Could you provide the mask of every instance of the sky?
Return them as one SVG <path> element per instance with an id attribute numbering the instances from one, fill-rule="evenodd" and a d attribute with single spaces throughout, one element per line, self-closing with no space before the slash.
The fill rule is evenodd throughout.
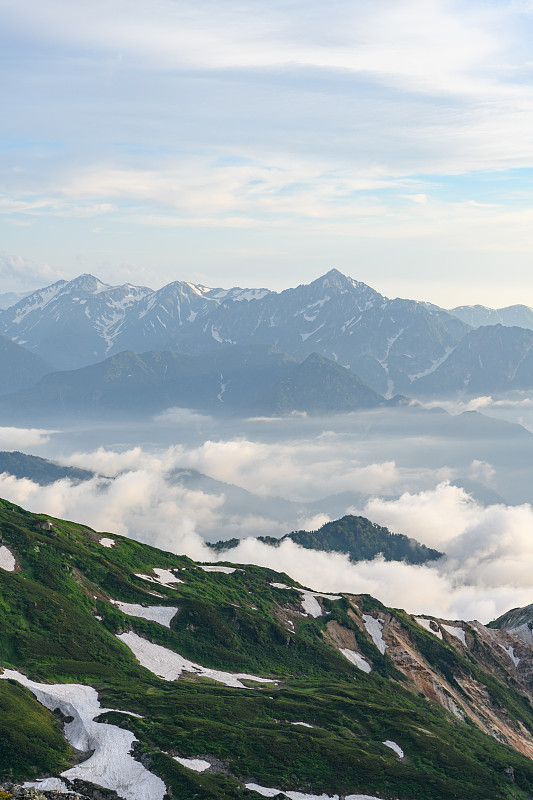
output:
<path id="1" fill-rule="evenodd" d="M 0 292 L 25 291 L 88 271 L 111 283 L 133 282 L 157 288 L 176 278 L 217 286 L 264 286 L 278 290 L 312 280 L 335 267 L 387 295 L 429 300 L 446 307 L 477 302 L 495 307 L 518 302 L 533 305 L 533 171 L 532 0 L 330 0 L 329 4 L 297 0 L 223 0 L 76 0 L 0 0 L 0 81 L 3 110 L 0 132 Z"/>

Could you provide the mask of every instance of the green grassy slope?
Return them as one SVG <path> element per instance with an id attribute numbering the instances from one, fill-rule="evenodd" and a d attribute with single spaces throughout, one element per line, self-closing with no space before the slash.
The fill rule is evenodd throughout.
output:
<path id="1" fill-rule="evenodd" d="M 349 599 L 323 600 L 324 617 L 302 617 L 301 595 L 290 577 L 250 565 L 230 574 L 205 572 L 190 560 L 111 534 L 117 546 L 104 549 L 100 535 L 82 525 L 56 520 L 48 531 L 44 518 L 0 500 L 0 541 L 18 558 L 15 572 L 0 571 L 0 666 L 18 670 L 41 682 L 81 682 L 96 687 L 103 707 L 130 710 L 143 716 L 139 719 L 109 712 L 102 719 L 133 730 L 138 740 L 136 751 L 165 781 L 173 798 L 257 798 L 242 787 L 246 780 L 290 790 L 334 794 L 364 793 L 403 800 L 526 800 L 533 791 L 533 762 L 421 696 L 386 655 L 381 654 L 357 623 Z M 58 721 L 17 684 L 0 681 L 0 778 L 56 774 L 72 755 L 59 733 Z M 277 678 L 278 684 L 261 684 L 250 690 L 234 689 L 188 673 L 177 682 L 164 682 L 139 665 L 128 648 L 114 636 L 129 629 L 204 666 Z M 533 732 L 533 712 L 521 694 L 464 657 L 457 667 L 451 647 L 417 626 L 408 615 L 398 615 L 399 624 L 426 653 L 435 670 L 475 668 L 476 679 L 489 683 L 496 699 Z M 179 607 L 170 628 L 122 614 L 108 599 Z M 353 636 L 362 654 L 374 665 L 370 675 L 356 669 L 333 645 L 327 625 L 334 623 Z M 191 772 L 170 757 L 212 756 L 221 767 L 217 774 Z M 171 588 L 146 582 L 133 573 L 150 573 L 153 567 L 177 570 L 183 582 Z M 402 762 L 383 742 L 391 738 L 406 751 Z M 361 599 L 366 609 L 383 608 L 369 597 Z M 287 590 L 270 586 L 273 581 L 296 587 Z M 504 769 L 514 768 L 514 781 L 507 780 Z M 314 726 L 310 729 L 290 724 L 302 721 Z"/>

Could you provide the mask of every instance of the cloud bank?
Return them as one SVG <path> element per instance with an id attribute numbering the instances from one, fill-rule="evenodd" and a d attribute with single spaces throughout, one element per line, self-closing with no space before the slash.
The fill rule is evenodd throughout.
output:
<path id="1" fill-rule="evenodd" d="M 221 443 L 208 442 L 188 450 L 181 444 L 152 454 L 137 446 L 121 453 L 100 448 L 93 452 L 77 453 L 67 460 L 105 475 L 76 485 L 65 479 L 44 488 L 30 481 L 0 474 L 0 495 L 33 510 L 82 522 L 103 532 L 119 533 L 198 560 L 215 561 L 218 557 L 206 546 L 202 533 L 217 532 L 219 539 L 234 535 L 249 537 L 218 558 L 241 563 L 254 563 L 285 572 L 306 586 L 325 592 L 370 593 L 389 605 L 404 608 L 413 613 L 428 613 L 451 619 L 476 618 L 486 622 L 510 608 L 530 602 L 533 567 L 533 510 L 531 506 L 481 505 L 463 490 L 432 474 L 433 487 L 404 491 L 395 498 L 380 496 L 380 487 L 398 485 L 407 478 L 395 464 L 373 465 L 370 470 L 355 462 L 350 476 L 350 487 L 364 487 L 370 495 L 359 507 L 345 510 L 361 513 L 376 522 L 444 551 L 447 558 L 419 567 L 377 559 L 353 565 L 345 555 L 308 551 L 288 541 L 274 548 L 252 539 L 260 533 L 288 533 L 287 527 L 250 510 L 225 509 L 226 495 L 221 489 L 205 491 L 172 480 L 172 470 L 179 466 L 212 467 L 214 477 L 224 470 L 225 479 L 242 479 L 250 488 L 298 492 L 301 498 L 331 487 L 331 468 L 337 481 L 347 468 L 337 447 L 337 463 L 333 456 L 334 442 L 329 435 L 294 448 L 280 444 L 274 459 L 274 446 L 243 440 Z M 323 513 L 302 515 L 298 521 L 302 527 L 316 528 L 329 518 Z"/>

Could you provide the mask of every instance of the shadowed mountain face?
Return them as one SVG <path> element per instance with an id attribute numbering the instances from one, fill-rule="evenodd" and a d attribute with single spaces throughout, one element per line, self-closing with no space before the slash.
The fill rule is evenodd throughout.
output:
<path id="1" fill-rule="evenodd" d="M 42 486 L 47 485 L 66 478 L 74 482 L 89 480 L 95 476 L 93 472 L 75 467 L 63 466 L 49 460 L 17 451 L 12 452 L 0 451 L 0 474 L 6 473 L 17 478 L 26 478 Z"/>
<path id="2" fill-rule="evenodd" d="M 7 338 L 0 335 L 0 395 L 5 394 L 29 387 L 36 383 L 40 378 L 50 372 L 53 368 L 44 359 L 34 354 Z"/>
<path id="3" fill-rule="evenodd" d="M 533 331 L 515 327 L 505 327 L 501 324 L 477 329 L 467 334 L 443 363 L 431 374 L 420 378 L 413 383 L 411 389 L 416 395 L 433 394 L 442 395 L 460 392 L 471 394 L 484 394 L 533 387 Z"/>
<path id="4" fill-rule="evenodd" d="M 130 351 L 119 354 L 95 365 L 68 372 L 53 373 L 46 376 L 31 390 L 0 399 L 0 408 L 7 414 L 31 418 L 57 414 L 139 414 L 156 413 L 171 407 L 184 407 L 229 414 L 285 414 L 295 411 L 327 414 L 381 406 L 387 402 L 350 371 L 315 354 L 300 365 L 291 357 L 268 346 L 239 347 L 235 346 L 195 357 L 169 352 L 151 352 L 138 355 Z"/>
<path id="5" fill-rule="evenodd" d="M 110 533 L 100 534 L 79 524 L 33 514 L 0 500 L 0 782 L 61 776 L 63 790 L 76 790 L 95 800 L 107 794 L 128 800 L 164 800 L 165 796 L 206 800 L 247 800 L 267 796 L 369 797 L 373 800 L 528 800 L 533 782 L 532 648 L 509 633 L 473 623 L 435 619 L 387 608 L 368 595 L 327 595 L 303 588 L 285 574 L 251 565 L 203 564 Z"/>

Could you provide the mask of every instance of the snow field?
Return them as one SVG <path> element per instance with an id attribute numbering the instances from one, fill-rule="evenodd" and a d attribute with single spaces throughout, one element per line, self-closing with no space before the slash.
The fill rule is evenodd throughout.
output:
<path id="1" fill-rule="evenodd" d="M 68 787 L 65 782 L 58 778 L 44 778 L 46 779 L 41 779 L 34 782 L 25 782 L 23 785 L 24 788 L 35 788 L 44 791 L 53 791 L 61 793 L 68 793 L 71 791 Z"/>
<path id="2" fill-rule="evenodd" d="M 16 680 L 30 690 L 41 704 L 52 711 L 59 708 L 63 715 L 74 718 L 64 726 L 66 739 L 75 748 L 84 752 L 92 751 L 92 755 L 85 761 L 60 774 L 70 781 L 80 779 L 114 791 L 125 800 L 163 800 L 167 789 L 161 779 L 149 771 L 129 754 L 136 739 L 132 733 L 110 724 L 94 722 L 95 717 L 109 710 L 101 707 L 96 690 L 92 687 L 80 684 L 62 684 L 52 685 L 36 683 L 17 671 L 5 669 L 0 678 Z"/>
<path id="3" fill-rule="evenodd" d="M 99 544 L 106 548 L 112 548 L 115 544 L 115 540 L 113 539 L 104 537 L 99 540 Z"/>
<path id="4" fill-rule="evenodd" d="M 197 759 L 183 758 L 176 756 L 172 757 L 185 767 L 192 770 L 196 772 L 203 772 L 211 766 L 210 762 L 206 761 L 202 759 Z"/>
<path id="5" fill-rule="evenodd" d="M 356 652 L 349 649 L 340 649 L 340 651 L 350 662 L 356 666 L 361 670 L 367 674 L 371 672 L 372 668 L 362 655 Z"/>
<path id="6" fill-rule="evenodd" d="M 315 618 L 322 617 L 324 613 L 316 598 L 318 597 L 333 600 L 340 600 L 341 596 L 320 593 L 302 589 L 296 587 L 288 586 L 284 584 L 276 582 L 272 582 L 270 585 L 274 588 L 283 589 L 293 589 L 299 592 L 302 596 L 302 607 L 305 613 Z"/>
<path id="7" fill-rule="evenodd" d="M 382 635 L 382 628 L 385 620 L 375 618 L 369 615 L 364 614 L 363 619 L 366 630 L 371 637 L 375 645 L 383 655 L 388 646 L 384 641 Z"/>
<path id="8" fill-rule="evenodd" d="M 119 601 L 111 600 L 110 602 L 126 615 L 144 619 L 156 622 L 170 629 L 170 623 L 178 611 L 178 607 L 154 606 L 146 606 L 135 604 L 124 603 Z"/>
<path id="9" fill-rule="evenodd" d="M 16 562 L 15 558 L 9 549 L 3 544 L 0 548 L 0 568 L 6 571 L 11 572 L 15 571 Z"/>
<path id="10" fill-rule="evenodd" d="M 425 618 L 415 617 L 416 622 L 423 628 L 427 631 L 431 633 L 438 638 L 442 640 L 443 638 L 440 628 L 436 631 L 431 628 L 431 623 L 438 624 L 431 620 Z"/>
<path id="11" fill-rule="evenodd" d="M 229 687 L 247 689 L 240 679 L 264 683 L 276 683 L 276 681 L 244 673 L 230 673 L 203 667 L 188 660 L 176 653 L 166 648 L 151 642 L 130 631 L 117 636 L 132 652 L 142 666 L 148 669 L 159 678 L 170 681 L 177 680 L 183 672 L 193 673 L 212 679 Z"/>
<path id="12" fill-rule="evenodd" d="M 466 648 L 467 646 L 464 629 L 444 624 L 440 626 L 447 632 L 451 635 L 459 639 Z"/>
<path id="13" fill-rule="evenodd" d="M 244 786 L 251 791 L 255 792 L 265 797 L 274 797 L 278 794 L 282 794 L 290 800 L 339 800 L 339 794 L 331 796 L 324 794 L 318 795 L 314 795 L 292 791 L 285 791 L 274 788 L 264 787 L 254 783 L 248 783 Z M 346 796 L 345 800 L 382 800 L 374 796 L 363 795 L 359 794 Z"/>
<path id="14" fill-rule="evenodd" d="M 234 573 L 236 571 L 243 571 L 236 568 L 219 565 L 198 565 L 201 569 L 207 572 L 216 572 L 228 574 Z"/>
<path id="15" fill-rule="evenodd" d="M 514 649 L 512 646 L 506 647 L 504 645 L 500 644 L 500 646 L 509 657 L 512 661 L 516 668 L 520 662 L 520 658 L 514 655 Z"/>
<path id="16" fill-rule="evenodd" d="M 404 758 L 404 752 L 400 746 L 398 744 L 391 740 L 387 740 L 383 742 L 383 744 L 391 749 L 397 754 L 400 759 Z"/>
<path id="17" fill-rule="evenodd" d="M 156 575 L 156 579 L 152 576 L 138 573 L 135 573 L 136 576 L 144 580 L 164 586 L 170 586 L 174 583 L 183 583 L 183 581 L 175 576 L 171 570 L 155 568 L 152 570 Z"/>

